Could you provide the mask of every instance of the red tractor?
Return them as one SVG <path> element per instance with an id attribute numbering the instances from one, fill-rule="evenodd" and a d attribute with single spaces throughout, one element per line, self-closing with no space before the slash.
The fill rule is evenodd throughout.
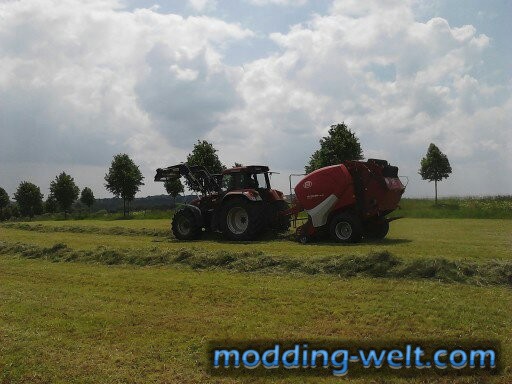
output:
<path id="1" fill-rule="evenodd" d="M 224 171 L 219 175 L 212 175 L 204 167 L 179 164 L 163 169 L 158 169 L 154 181 L 163 181 L 183 177 L 187 180 L 188 185 L 201 192 L 202 196 L 189 204 L 181 207 L 174 215 L 172 223 L 172 231 L 176 238 L 182 240 L 189 240 L 198 239 L 205 230 L 222 233 L 224 237 L 230 240 L 252 240 L 266 230 L 271 229 L 277 232 L 285 232 L 289 230 L 290 224 L 290 216 L 281 214 L 289 208 L 282 192 L 271 188 L 270 183 L 270 172 L 268 166 L 245 166 L 232 168 Z"/>

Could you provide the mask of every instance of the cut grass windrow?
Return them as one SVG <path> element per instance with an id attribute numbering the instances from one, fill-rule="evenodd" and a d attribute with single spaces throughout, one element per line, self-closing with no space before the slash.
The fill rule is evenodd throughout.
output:
<path id="1" fill-rule="evenodd" d="M 395 256 L 386 251 L 374 252 L 364 256 L 329 256 L 312 260 L 305 260 L 287 256 L 271 256 L 261 252 L 230 252 L 226 251 L 208 252 L 192 248 L 184 248 L 176 250 L 163 250 L 155 248 L 122 250 L 104 247 L 99 247 L 94 250 L 73 250 L 63 243 L 57 243 L 51 247 L 43 247 L 18 243 L 0 242 L 0 254 L 9 255 L 19 255 L 24 258 L 43 259 L 56 262 L 75 262 L 97 263 L 109 265 L 119 265 L 124 264 L 142 266 L 173 265 L 185 265 L 197 270 L 228 270 L 238 272 L 254 272 L 283 274 L 292 273 L 308 275 L 334 275 L 342 278 L 363 277 L 405 279 L 426 279 L 447 282 L 454 282 L 478 285 L 503 285 L 512 287 L 512 261 L 488 261 L 481 264 L 465 260 L 449 260 L 440 258 L 405 260 Z"/>
<path id="2" fill-rule="evenodd" d="M 45 233 L 59 232 L 68 233 L 79 233 L 94 234 L 115 235 L 140 236 L 170 237 L 171 233 L 170 230 L 143 228 L 130 228 L 118 226 L 114 227 L 77 226 L 70 225 L 56 226 L 51 226 L 39 224 L 15 223 L 8 223 L 0 225 L 0 228 L 12 229 L 30 231 Z"/>

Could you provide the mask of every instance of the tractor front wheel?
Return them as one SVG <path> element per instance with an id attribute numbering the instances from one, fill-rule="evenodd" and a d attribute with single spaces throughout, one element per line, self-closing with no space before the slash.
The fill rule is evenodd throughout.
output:
<path id="1" fill-rule="evenodd" d="M 171 226 L 172 231 L 175 237 L 180 240 L 194 240 L 200 237 L 202 232 L 202 228 L 197 224 L 196 219 L 193 213 L 186 209 L 184 210 L 177 211 L 174 215 Z"/>
<path id="2" fill-rule="evenodd" d="M 331 219 L 329 226 L 329 230 L 331 238 L 335 241 L 341 243 L 351 243 L 360 242 L 362 235 L 362 230 L 360 222 L 358 218 L 352 215 L 344 213 L 336 215 Z"/>
<path id="3" fill-rule="evenodd" d="M 225 237 L 231 240 L 242 241 L 253 240 L 261 233 L 264 228 L 265 223 L 264 216 L 264 212 L 259 203 L 252 202 L 242 199 L 237 198 L 226 202 L 223 207 L 220 217 L 220 222 L 222 231 Z"/>

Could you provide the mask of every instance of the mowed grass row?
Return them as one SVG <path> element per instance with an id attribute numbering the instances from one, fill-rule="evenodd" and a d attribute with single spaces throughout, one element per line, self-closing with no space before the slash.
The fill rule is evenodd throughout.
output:
<path id="1" fill-rule="evenodd" d="M 406 259 L 425 258 L 443 258 L 451 260 L 510 260 L 512 253 L 512 221 L 496 219 L 412 219 L 404 218 L 391 223 L 391 228 L 387 238 L 377 242 L 367 242 L 351 245 L 342 245 L 326 242 L 321 242 L 304 245 L 285 238 L 275 239 L 270 238 L 259 241 L 245 243 L 224 241 L 219 236 L 211 235 L 202 240 L 191 242 L 181 242 L 172 238 L 169 231 L 169 236 L 133 235 L 123 235 L 107 234 L 110 228 L 114 233 L 124 226 L 130 230 L 163 231 L 169 226 L 169 220 L 98 221 L 34 222 L 27 225 L 42 225 L 46 228 L 70 226 L 101 229 L 96 233 L 41 232 L 21 230 L 0 226 L 0 240 L 8 242 L 19 242 L 48 247 L 61 242 L 74 249 L 95 249 L 99 246 L 106 246 L 119 249 L 128 249 L 155 248 L 159 250 L 178 250 L 183 248 L 210 251 L 247 252 L 262 252 L 268 255 L 282 255 L 303 258 L 317 258 L 335 255 L 366 255 L 372 252 L 390 251 L 394 256 Z"/>
<path id="2" fill-rule="evenodd" d="M 234 272 L 251 272 L 267 274 L 308 275 L 329 275 L 341 278 L 366 277 L 404 279 L 428 279 L 436 281 L 461 283 L 479 285 L 499 285 L 512 287 L 512 262 L 495 260 L 475 262 L 464 260 L 451 261 L 444 259 L 401 259 L 386 252 L 374 253 L 364 256 L 331 256 L 310 259 L 282 256 L 271 256 L 258 252 L 208 252 L 197 250 L 174 250 L 143 249 L 123 250 L 101 247 L 95 250 L 73 250 L 63 243 L 58 243 L 51 247 L 43 247 L 18 243 L 6 243 L 0 241 L 0 255 L 15 255 L 30 259 L 40 259 L 56 262 L 78 262 L 111 265 L 158 266 L 170 265 L 188 266 L 196 270 L 226 270 Z"/>
<path id="3" fill-rule="evenodd" d="M 512 349 L 512 296 L 507 288 L 489 288 L 431 282 L 364 279 L 341 280 L 333 277 L 295 277 L 209 271 L 201 272 L 169 267 L 138 268 L 126 266 L 110 267 L 77 263 L 53 263 L 0 255 L 0 383 L 138 383 L 329 382 L 339 382 L 340 378 L 295 376 L 281 379 L 270 376 L 264 379 L 209 376 L 206 369 L 206 348 L 211 339 L 282 339 L 303 341 L 319 339 L 365 341 L 436 339 L 497 339 L 501 341 L 504 366 L 510 366 Z M 353 382 L 480 383 L 478 378 L 424 378 L 401 380 L 391 376 L 382 381 L 375 377 L 364 377 Z M 506 367 L 504 372 L 489 382 L 511 383 L 512 371 Z"/>

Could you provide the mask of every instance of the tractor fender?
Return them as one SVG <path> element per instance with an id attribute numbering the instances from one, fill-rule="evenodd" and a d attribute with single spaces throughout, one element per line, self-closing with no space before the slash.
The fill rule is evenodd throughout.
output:
<path id="1" fill-rule="evenodd" d="M 179 209 L 180 211 L 185 210 L 186 210 L 190 211 L 193 215 L 195 219 L 197 224 L 201 227 L 203 226 L 203 217 L 201 212 L 199 208 L 193 205 L 187 204 L 185 205 L 184 205 Z"/>
<path id="2" fill-rule="evenodd" d="M 250 201 L 262 201 L 262 199 L 258 192 L 252 189 L 243 189 L 245 190 L 232 191 L 225 194 L 223 198 L 223 202 L 234 197 L 242 197 Z"/>

